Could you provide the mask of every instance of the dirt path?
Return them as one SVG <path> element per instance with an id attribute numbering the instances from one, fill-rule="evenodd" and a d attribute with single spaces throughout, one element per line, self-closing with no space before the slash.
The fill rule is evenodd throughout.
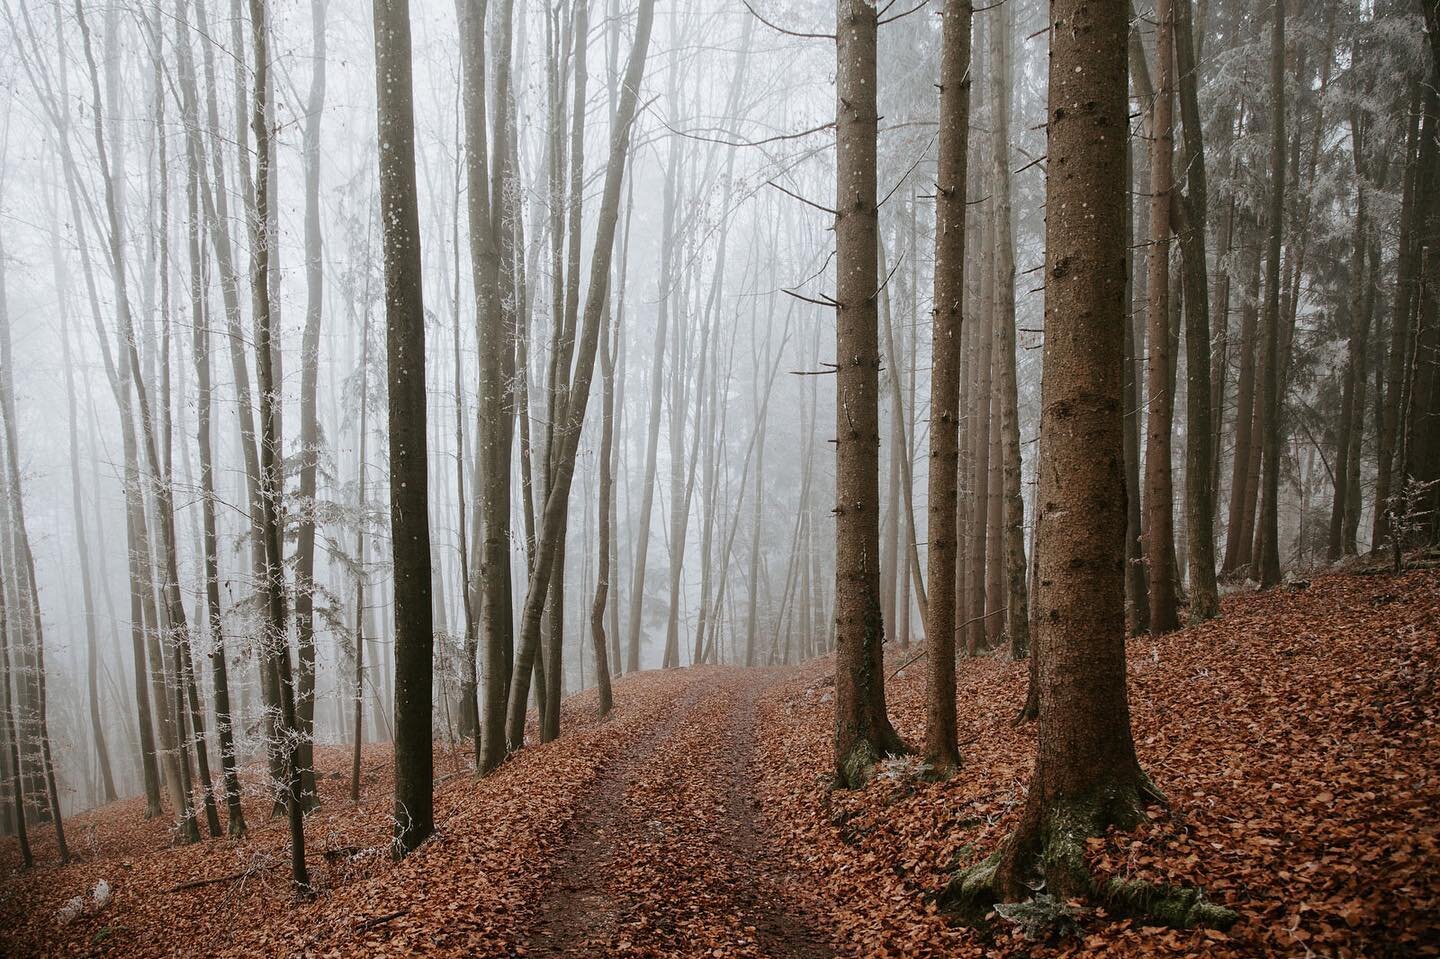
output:
<path id="1" fill-rule="evenodd" d="M 633 739 L 603 773 L 594 792 L 554 853 L 555 868 L 538 904 L 535 922 L 521 938 L 526 956 L 730 956 L 821 959 L 832 955 L 817 906 L 768 841 L 751 774 L 756 732 L 756 699 L 767 678 L 757 671 L 702 669 L 665 714 Z"/>

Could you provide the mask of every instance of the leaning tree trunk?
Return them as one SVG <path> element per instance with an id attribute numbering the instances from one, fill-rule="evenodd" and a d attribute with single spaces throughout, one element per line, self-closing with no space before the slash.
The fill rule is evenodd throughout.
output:
<path id="1" fill-rule="evenodd" d="M 927 565 L 928 581 L 935 587 L 930 595 L 926 630 L 928 638 L 925 757 L 938 768 L 959 766 L 961 759 L 958 747 L 955 681 L 956 591 L 949 587 L 956 577 L 959 443 L 958 411 L 963 319 L 965 231 L 972 16 L 972 0 L 947 0 L 942 11 L 939 161 L 936 194 L 936 225 L 932 353 Z"/>
<path id="2" fill-rule="evenodd" d="M 836 621 L 835 772 L 838 783 L 855 788 L 869 779 L 879 758 L 905 749 L 885 710 L 883 648 L 885 626 L 881 617 L 879 582 L 879 450 L 878 395 L 880 360 L 877 305 L 878 261 L 876 54 L 877 9 L 866 0 L 839 0 L 837 7 L 836 311 L 837 396 L 836 477 Z"/>
<path id="3" fill-rule="evenodd" d="M 654 0 L 641 0 L 634 43 L 629 59 L 616 125 L 612 133 L 590 270 L 590 283 L 576 349 L 573 379 L 564 387 L 566 422 L 556 427 L 556 454 L 552 460 L 554 480 L 548 491 L 540 519 L 535 557 L 522 613 L 520 639 L 510 693 L 507 735 L 511 751 L 522 747 L 530 679 L 539 645 L 541 621 L 552 574 L 556 549 L 563 537 L 567 506 L 592 379 L 609 278 L 623 181 L 642 74 L 653 21 Z"/>

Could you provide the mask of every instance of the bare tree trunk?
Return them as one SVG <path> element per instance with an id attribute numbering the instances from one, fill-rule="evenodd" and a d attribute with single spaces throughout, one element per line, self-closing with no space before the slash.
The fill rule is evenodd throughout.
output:
<path id="1" fill-rule="evenodd" d="M 17 838 L 23 867 L 29 869 L 34 863 L 27 830 L 24 781 L 19 744 L 20 734 L 15 721 L 15 706 L 12 696 L 11 678 L 13 672 L 11 663 L 8 618 L 6 614 L 6 586 L 3 565 L 0 561 L 0 685 L 0 718 L 4 724 L 4 738 L 7 744 L 7 758 L 11 774 L 9 778 L 14 832 Z"/>
<path id="2" fill-rule="evenodd" d="M 258 498 L 262 506 L 262 541 L 264 558 L 262 647 L 278 689 L 279 713 L 271 749 L 283 770 L 284 805 L 288 819 L 293 883 L 304 894 L 310 887 L 304 849 L 304 814 L 294 688 L 285 620 L 286 610 L 281 533 L 281 452 L 278 446 L 279 398 L 275 375 L 269 263 L 272 209 L 270 167 L 272 134 L 267 91 L 269 64 L 269 27 L 266 14 L 266 0 L 248 0 L 254 47 L 254 81 L 252 126 L 256 139 L 255 203 L 250 225 L 252 306 L 255 322 L 255 355 L 260 404 L 260 429 Z"/>
<path id="3" fill-rule="evenodd" d="M 1187 385 L 1185 503 L 1187 564 L 1189 572 L 1189 624 L 1197 624 L 1220 614 L 1214 550 L 1214 451 L 1212 447 L 1212 370 L 1206 253 L 1206 221 L 1208 214 L 1208 189 L 1198 97 L 1198 75 L 1190 0 L 1170 0 L 1174 6 L 1174 41 L 1183 134 L 1179 161 L 1184 172 L 1185 193 L 1179 199 L 1179 237 L 1183 260 L 1183 290 Z"/>
<path id="4" fill-rule="evenodd" d="M 317 519 L 316 482 L 319 440 L 317 404 L 319 348 L 324 293 L 323 248 L 320 213 L 320 126 L 326 99 L 326 13 L 329 0 L 311 0 L 312 70 L 303 130 L 305 275 L 307 292 L 306 314 L 301 350 L 299 509 L 295 558 L 295 613 L 298 660 L 296 705 L 302 801 L 308 811 L 319 804 L 313 754 L 316 670 L 314 596 L 315 543 Z"/>
<path id="5" fill-rule="evenodd" d="M 553 456 L 554 482 L 547 492 L 536 549 L 536 558 L 528 584 L 508 708 L 509 716 L 507 735 L 511 751 L 522 747 L 530 678 L 539 645 L 541 618 L 550 584 L 557 544 L 562 541 L 570 489 L 594 370 L 600 327 L 605 309 L 622 186 L 641 79 L 653 20 L 654 0 L 641 0 L 636 28 L 636 38 L 630 55 L 616 125 L 612 134 L 591 265 L 590 284 L 578 341 L 573 378 L 566 384 L 560 407 L 566 411 L 567 421 L 556 429 L 557 455 Z"/>
<path id="6" fill-rule="evenodd" d="M 884 631 L 879 598 L 878 383 L 880 360 L 876 296 L 878 292 L 878 218 L 876 180 L 876 49 L 877 9 L 865 0 L 839 0 L 837 7 L 837 171 L 836 194 L 837 300 L 836 629 L 835 761 L 837 782 L 852 787 L 865 783 L 879 758 L 905 749 L 885 713 L 883 653 Z"/>
<path id="7" fill-rule="evenodd" d="M 1419 84 L 1415 84 L 1409 97 L 1398 233 L 1396 285 L 1393 300 L 1388 362 L 1385 378 L 1385 399 L 1378 441 L 1372 550 L 1377 550 L 1391 540 L 1389 504 L 1396 487 L 1395 474 L 1397 467 L 1403 468 L 1403 461 L 1397 462 L 1396 452 L 1403 434 L 1402 414 L 1412 325 L 1415 318 L 1417 262 L 1419 250 L 1414 238 L 1418 215 L 1424 217 L 1416 197 L 1426 195 L 1425 181 L 1434 176 L 1435 143 L 1433 133 L 1433 113 L 1422 109 L 1423 98 Z M 1432 127 L 1429 136 L 1421 136 L 1420 117 L 1422 112 Z"/>
<path id="8" fill-rule="evenodd" d="M 353 627 L 354 654 L 352 687 L 353 707 L 352 755 L 350 785 L 351 802 L 359 802 L 364 710 L 366 579 L 366 544 L 367 504 L 366 497 L 369 396 L 368 389 L 370 325 L 368 290 L 362 305 L 361 344 L 359 390 L 360 403 L 358 436 L 357 483 L 357 511 L 355 553 L 356 575 Z"/>
<path id="9" fill-rule="evenodd" d="M 1169 268 L 1174 141 L 1173 112 L 1174 62 L 1174 21 L 1172 0 L 1157 0 L 1156 79 L 1152 117 L 1150 220 L 1147 311 L 1149 353 L 1147 371 L 1148 414 L 1145 465 L 1145 555 L 1147 564 L 1151 635 L 1158 635 L 1178 628 L 1172 559 L 1174 553 L 1171 448 L 1174 399 L 1171 383 Z"/>
<path id="10" fill-rule="evenodd" d="M 995 275 L 997 350 L 997 402 L 1001 409 L 1003 512 L 1003 542 L 998 559 L 1003 561 L 1005 615 L 1003 621 L 1008 636 L 1011 659 L 1023 659 L 1030 653 L 1029 604 L 1026 579 L 1025 530 L 1016 361 L 1015 298 L 1015 252 L 1012 224 L 1010 159 L 1010 123 L 1012 79 L 1012 9 L 1007 5 L 996 10 L 991 28 L 992 122 L 995 131 L 992 140 L 995 197 Z"/>
<path id="11" fill-rule="evenodd" d="M 679 164 L 679 137 L 670 137 L 662 218 L 661 251 L 656 329 L 654 333 L 646 452 L 644 466 L 640 512 L 635 534 L 634 565 L 631 586 L 626 665 L 626 672 L 639 671 L 641 659 L 641 632 L 644 603 L 644 591 L 654 497 L 664 365 L 668 327 L 677 186 L 674 182 Z"/>
<path id="12" fill-rule="evenodd" d="M 96 612 L 91 571 L 91 559 L 83 508 L 85 498 L 80 472 L 80 456 L 74 375 L 71 355 L 68 322 L 68 299 L 65 294 L 65 280 L 57 247 L 55 255 L 57 288 L 60 292 L 60 330 L 67 399 L 72 511 L 80 570 L 86 637 L 86 693 L 90 736 L 97 756 L 105 804 L 113 802 L 117 797 L 112 768 L 101 717 L 98 680 L 100 656 L 96 632 Z"/>
<path id="13" fill-rule="evenodd" d="M 1280 358 L 1279 354 L 1281 237 L 1284 223 L 1284 197 L 1286 166 L 1285 143 L 1285 3 L 1276 3 L 1272 30 L 1270 75 L 1272 140 L 1270 162 L 1269 231 L 1267 252 L 1264 345 L 1264 389 L 1261 403 L 1264 415 L 1261 509 L 1259 519 L 1259 554 L 1254 560 L 1262 589 L 1277 585 L 1281 578 L 1278 535 L 1278 511 L 1281 423 Z"/>
<path id="14" fill-rule="evenodd" d="M 374 12 L 378 130 L 380 143 L 380 202 L 386 283 L 387 348 L 390 454 L 390 504 L 394 575 L 395 683 L 395 757 L 394 823 L 397 855 L 411 852 L 433 832 L 432 660 L 433 656 L 430 550 L 426 448 L 425 332 L 421 280 L 421 252 L 416 185 L 409 0 L 374 0 Z"/>
<path id="15" fill-rule="evenodd" d="M 929 440 L 928 577 L 933 589 L 925 624 L 928 640 L 925 757 L 939 768 L 959 765 L 955 688 L 956 592 L 951 586 L 956 580 L 959 434 L 959 387 L 963 322 L 965 231 L 970 84 L 972 9 L 971 0 L 947 0 L 942 10 L 939 160 L 936 194 L 936 230 L 931 390 L 931 431 Z"/>

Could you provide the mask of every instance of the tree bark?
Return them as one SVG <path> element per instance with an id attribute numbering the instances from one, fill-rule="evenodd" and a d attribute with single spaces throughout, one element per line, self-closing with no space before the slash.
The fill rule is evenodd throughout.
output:
<path id="1" fill-rule="evenodd" d="M 553 459 L 554 481 L 548 491 L 540 521 L 535 557 L 522 613 L 521 630 L 509 700 L 507 737 L 511 751 L 523 747 L 525 719 L 531 673 L 539 646 L 541 617 L 547 597 L 557 544 L 562 541 L 570 488 L 593 375 L 601 321 L 607 295 L 620 198 L 641 80 L 653 21 L 654 0 L 641 0 L 637 20 L 635 41 L 630 54 L 616 124 L 612 134 L 590 270 L 590 282 L 577 347 L 573 377 L 565 387 L 566 422 L 556 428 L 557 455 Z"/>
<path id="2" fill-rule="evenodd" d="M 1264 386 L 1261 403 L 1264 413 L 1261 507 L 1259 518 L 1259 555 L 1254 559 L 1261 588 L 1275 587 L 1281 579 L 1278 534 L 1278 506 L 1281 436 L 1282 432 L 1279 352 L 1281 236 L 1283 231 L 1286 164 L 1285 137 L 1286 132 L 1284 82 L 1285 68 L 1285 3 L 1276 3 L 1272 31 L 1270 56 L 1271 117 L 1270 193 L 1268 198 L 1269 226 L 1266 268 L 1266 297 L 1264 313 Z"/>
<path id="3" fill-rule="evenodd" d="M 1186 547 L 1189 576 L 1189 624 L 1197 624 L 1220 614 L 1215 560 L 1212 425 L 1212 368 L 1206 252 L 1206 224 L 1208 213 L 1208 189 L 1198 95 L 1198 75 L 1190 0 L 1170 0 L 1176 5 L 1174 42 L 1183 133 L 1180 155 L 1186 189 L 1179 199 L 1179 237 L 1183 261 L 1183 299 L 1187 378 L 1185 487 Z"/>
<path id="4" fill-rule="evenodd" d="M 320 213 L 320 125 L 326 101 L 326 13 L 329 0 L 311 0 L 312 70 L 303 130 L 304 188 L 304 252 L 307 299 L 301 353 L 299 500 L 295 562 L 295 614 L 298 658 L 296 705 L 301 783 L 304 807 L 309 811 L 319 804 L 314 763 L 314 728 L 316 663 L 314 598 L 316 588 L 314 577 L 317 516 L 316 483 L 319 447 L 319 428 L 317 410 L 318 370 L 324 289 L 322 231 Z"/>
<path id="5" fill-rule="evenodd" d="M 836 614 L 835 764 L 838 783 L 853 787 L 865 783 L 879 758 L 905 749 L 885 713 L 883 652 L 884 632 L 879 595 L 878 384 L 880 365 L 877 304 L 878 262 L 876 55 L 877 10 L 868 0 L 837 0 L 837 124 L 836 241 L 837 311 Z"/>
<path id="6" fill-rule="evenodd" d="M 932 350 L 927 569 L 929 583 L 934 584 L 925 627 L 928 635 L 925 758 L 938 768 L 959 766 L 955 686 L 956 592 L 950 586 L 956 578 L 959 432 L 959 384 L 963 322 L 965 231 L 972 19 L 972 0 L 947 0 L 942 9 L 939 160 L 936 194 L 936 224 Z"/>
<path id="7" fill-rule="evenodd" d="M 1159 635 L 1179 628 L 1172 561 L 1174 551 L 1171 452 L 1174 397 L 1171 382 L 1169 267 L 1174 141 L 1173 109 L 1174 83 L 1174 0 L 1157 0 L 1156 73 L 1151 122 L 1150 193 L 1150 223 L 1147 308 L 1148 342 L 1147 388 L 1148 404 L 1144 510 L 1146 518 L 1144 539 L 1147 570 L 1151 635 Z"/>
<path id="8" fill-rule="evenodd" d="M 284 805 L 289 828 L 292 877 L 296 889 L 303 894 L 311 890 L 304 849 L 304 815 L 294 687 L 286 625 L 286 604 L 281 537 L 281 451 L 279 447 L 279 396 L 274 365 L 275 345 L 270 284 L 270 253 L 272 208 L 270 98 L 266 95 L 269 69 L 269 29 L 265 0 L 248 0 L 254 47 L 254 86 L 251 124 L 256 140 L 255 200 L 250 224 L 252 309 L 255 322 L 255 351 L 260 423 L 258 500 L 262 508 L 261 534 L 265 571 L 261 586 L 263 619 L 261 646 L 277 688 L 279 710 L 271 750 L 283 771 Z"/>
<path id="9" fill-rule="evenodd" d="M 395 683 L 395 843 L 398 856 L 412 851 L 433 832 L 432 658 L 433 648 L 426 446 L 425 323 L 421 284 L 421 251 L 414 156 L 415 150 L 409 0 L 374 0 L 378 135 L 380 142 L 380 203 L 386 284 L 387 353 L 390 453 L 390 504 L 394 575 Z"/>

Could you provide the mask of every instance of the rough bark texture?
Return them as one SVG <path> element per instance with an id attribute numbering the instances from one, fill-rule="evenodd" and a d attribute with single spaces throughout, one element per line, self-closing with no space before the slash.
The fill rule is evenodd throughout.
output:
<path id="1" fill-rule="evenodd" d="M 1156 795 L 1137 762 L 1127 706 L 1124 628 L 1124 510 L 1121 368 L 1125 285 L 1124 213 L 1126 101 L 1125 34 L 1128 14 L 1123 0 L 1051 0 L 1044 370 L 1038 508 L 1045 535 L 1040 545 L 1037 603 L 1042 611 L 1035 637 L 1040 666 L 1038 747 L 1034 774 L 1020 825 L 994 856 L 956 876 L 946 894 L 948 902 L 974 915 L 996 900 L 1026 899 L 1041 885 L 1055 899 L 1094 898 L 1125 906 L 1116 890 L 1097 889 L 1084 862 L 1085 839 L 1111 827 L 1131 828 L 1143 819 L 1142 805 Z M 1193 895 L 1177 925 L 1210 918 Z"/>
<path id="2" fill-rule="evenodd" d="M 1158 0 L 1156 7 L 1156 82 L 1152 110 L 1150 217 L 1147 311 L 1148 336 L 1147 397 L 1148 412 L 1145 463 L 1145 547 L 1150 605 L 1149 629 L 1153 636 L 1178 628 L 1174 570 L 1171 564 L 1174 548 L 1171 448 L 1174 398 L 1171 382 L 1169 267 L 1174 139 L 1173 108 L 1174 85 L 1173 0 Z"/>
<path id="3" fill-rule="evenodd" d="M 948 585 L 955 581 L 957 540 L 958 397 L 963 319 L 965 231 L 972 15 L 972 0 L 947 0 L 942 11 L 943 33 L 940 78 L 940 130 L 937 186 L 931 396 L 927 572 L 930 583 L 939 584 L 929 599 L 928 620 L 926 759 L 939 768 L 959 765 L 955 688 L 956 594 Z"/>
<path id="4" fill-rule="evenodd" d="M 1004 565 L 1004 623 L 1012 659 L 1024 659 L 1029 653 L 1029 607 L 1026 574 L 1024 514 L 1016 358 L 1015 299 L 1015 251 L 1012 220 L 1010 162 L 1010 119 L 1013 72 L 1011 66 L 1011 8 L 1007 5 L 996 10 L 991 30 L 992 115 L 995 133 L 992 138 L 995 203 L 995 282 L 997 403 L 1001 410 L 1002 478 L 1004 503 L 1002 560 Z"/>
<path id="5" fill-rule="evenodd" d="M 836 572 L 835 605 L 836 642 L 835 753 L 837 782 L 852 786 L 864 783 L 879 758 L 904 748 L 885 714 L 883 650 L 884 634 L 879 593 L 879 461 L 878 398 L 879 378 L 876 159 L 877 116 L 876 99 L 876 8 L 865 0 L 839 0 L 837 11 L 837 180 L 836 192 L 837 299 Z"/>

